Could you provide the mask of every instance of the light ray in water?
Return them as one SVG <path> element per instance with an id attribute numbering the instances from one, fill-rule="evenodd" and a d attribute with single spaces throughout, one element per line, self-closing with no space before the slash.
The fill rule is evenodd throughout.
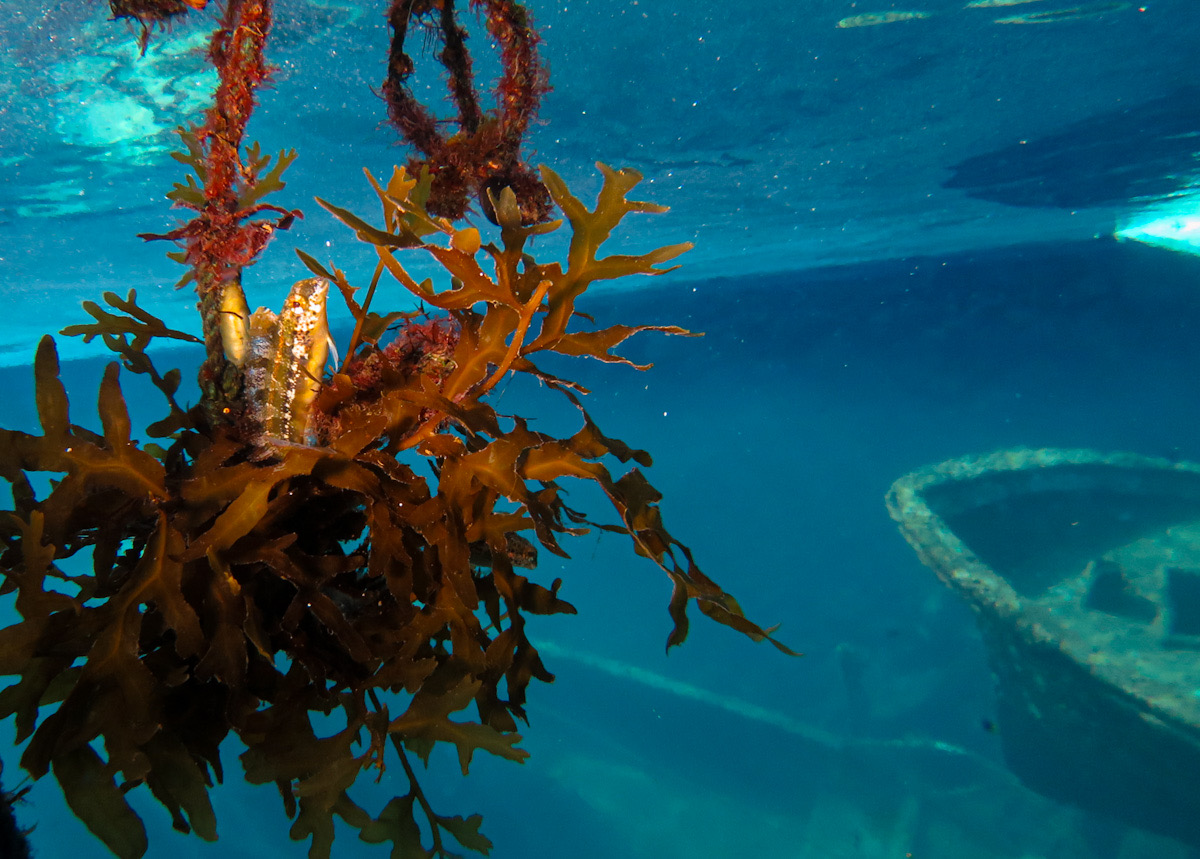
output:
<path id="1" fill-rule="evenodd" d="M 1115 232 L 1117 240 L 1131 240 L 1192 255 L 1200 254 L 1200 188 L 1193 187 L 1178 195 L 1167 204 L 1152 207 L 1142 212 L 1128 216 Z"/>

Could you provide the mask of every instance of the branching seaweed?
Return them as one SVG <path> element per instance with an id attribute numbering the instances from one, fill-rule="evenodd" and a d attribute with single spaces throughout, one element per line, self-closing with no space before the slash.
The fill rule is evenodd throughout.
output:
<path id="1" fill-rule="evenodd" d="M 301 213 L 265 203 L 296 154 L 285 149 L 272 159 L 242 140 L 257 90 L 270 73 L 262 54 L 272 18 L 272 0 L 225 0 L 208 53 L 221 81 L 203 123 L 180 131 L 185 150 L 175 157 L 194 171 L 167 196 L 192 219 L 158 238 L 176 241 L 199 299 L 202 339 L 170 328 L 138 305 L 136 292 L 83 304 L 92 320 L 61 332 L 103 342 L 116 356 L 99 385 L 99 433 L 73 421 L 53 338 L 43 338 L 33 364 L 39 433 L 0 429 L 0 476 L 12 486 L 12 509 L 0 510 L 0 594 L 10 595 L 22 620 L 0 630 L 0 674 L 18 678 L 0 693 L 0 718 L 14 716 L 22 766 L 35 780 L 52 772 L 72 810 L 117 857 L 141 857 L 148 849 L 146 830 L 125 796 L 144 787 L 169 813 L 177 831 L 218 838 L 209 791 L 225 777 L 220 748 L 231 734 L 241 741 L 244 779 L 277 788 L 294 840 L 308 840 L 310 858 L 330 856 L 337 815 L 367 843 L 391 843 L 393 856 L 447 858 L 457 846 L 485 854 L 491 849 L 478 817 L 436 812 L 418 781 L 414 757 L 427 764 L 437 742 L 454 746 L 464 775 L 478 750 L 521 763 L 520 734 L 530 682 L 554 679 L 525 631 L 529 616 L 576 613 L 559 580 L 536 581 L 539 550 L 567 558 L 566 539 L 596 528 L 623 535 L 670 579 L 668 649 L 687 638 L 689 606 L 751 638 L 792 653 L 749 618 L 663 525 L 647 453 L 605 435 L 583 407 L 584 387 L 538 367 L 542 352 L 638 366 L 615 351 L 632 335 L 648 331 L 689 336 L 678 326 L 596 325 L 575 306 L 595 281 L 665 273 L 689 244 L 672 245 L 636 255 L 601 255 L 602 246 L 627 214 L 666 211 L 628 198 L 641 175 L 600 165 L 603 185 L 591 210 L 547 167 L 537 177 L 520 160 L 522 139 L 548 83 L 526 10 L 513 0 L 471 0 L 502 48 L 497 111 L 480 109 L 452 1 L 391 0 L 393 38 L 385 96 L 401 132 L 426 155 L 382 182 L 367 174 L 383 209 L 376 225 L 326 200 L 317 201 L 372 250 L 377 265 L 362 298 L 342 270 L 297 251 L 313 277 L 297 282 L 280 313 L 247 308 L 240 278 L 273 236 Z M 447 140 L 405 87 L 412 67 L 402 47 L 409 21 L 431 24 L 435 15 L 462 128 Z M 524 374 L 562 395 L 579 415 L 580 429 L 564 439 L 531 429 L 528 418 L 497 413 L 490 395 L 511 374 Z M 158 371 L 148 351 L 159 340 L 204 342 L 198 405 L 180 405 L 180 370 Z M 121 369 L 146 377 L 166 399 L 167 414 L 144 429 L 160 443 L 136 441 L 121 384 Z M 351 797 L 356 781 L 398 759 L 409 788 L 373 816 Z M 143 35 L 206 0 L 109 0 L 114 16 L 137 20 Z M 325 303 L 340 294 L 355 322 L 341 365 L 328 372 Z M 609 501 L 616 521 L 598 525 L 563 500 L 567 478 L 593 482 Z M 555 204 L 570 226 L 567 260 L 541 263 L 529 253 L 530 239 L 563 227 L 548 219 Z M 458 220 L 472 194 L 499 230 L 492 242 Z M 429 310 L 416 313 L 372 309 L 397 284 Z M 441 282 L 415 280 L 404 255 L 426 254 L 444 271 Z"/>
<path id="2" fill-rule="evenodd" d="M 661 272 L 686 244 L 630 256 L 599 256 L 599 248 L 626 213 L 662 210 L 627 198 L 639 175 L 601 166 L 605 181 L 595 210 L 589 210 L 545 167 L 541 177 L 571 224 L 567 264 L 536 262 L 525 250 L 530 236 L 559 228 L 559 223 L 523 226 L 511 192 L 499 194 L 500 243 L 483 245 L 478 233 L 425 212 L 422 184 L 398 168 L 385 187 L 372 179 L 385 214 L 378 228 L 329 203 L 322 204 L 367 242 L 396 281 L 444 316 L 403 320 L 395 340 L 381 347 L 378 322 L 344 290 L 359 327 L 360 346 L 311 403 L 317 437 L 312 445 L 283 442 L 235 425 L 211 425 L 200 408 L 184 413 L 173 397 L 177 371 L 158 375 L 144 349 L 154 338 L 182 338 L 128 299 L 105 296 L 113 312 L 89 305 L 94 322 L 64 332 L 103 339 L 129 369 L 149 373 L 168 400 L 172 445 L 154 456 L 133 440 L 116 362 L 104 374 L 98 403 L 101 434 L 73 423 L 52 339 L 44 339 L 34 362 L 40 434 L 0 430 L 0 473 L 13 485 L 14 509 L 0 515 L 0 561 L 22 621 L 0 631 L 0 672 L 20 679 L 0 694 L 0 716 L 16 715 L 22 765 L 35 779 L 52 770 L 73 810 L 118 857 L 141 856 L 147 848 L 145 831 L 124 794 L 144 785 L 170 813 L 177 829 L 217 838 L 208 789 L 224 775 L 218 747 L 231 732 L 247 746 L 240 759 L 248 782 L 277 786 L 295 839 L 309 839 L 312 857 L 329 856 L 337 814 L 369 843 L 390 842 L 399 855 L 449 857 L 448 839 L 486 854 L 479 818 L 445 816 L 433 810 L 418 783 L 410 756 L 426 761 L 435 742 L 454 744 L 464 774 L 477 750 L 521 762 L 518 731 L 530 681 L 553 679 L 525 630 L 528 615 L 576 612 L 559 594 L 563 582 L 540 583 L 516 570 L 535 566 L 537 548 L 566 557 L 563 538 L 586 532 L 586 517 L 564 504 L 561 481 L 572 477 L 597 483 L 619 519 L 604 529 L 623 533 L 672 579 L 670 647 L 687 637 L 687 604 L 755 639 L 771 639 L 707 576 L 661 522 L 657 493 L 641 472 L 651 457 L 603 434 L 581 405 L 579 385 L 539 371 L 532 358 L 542 351 L 629 363 L 612 350 L 637 331 L 688 332 L 669 326 L 588 326 L 574 304 L 595 280 Z M 523 417 L 501 417 L 487 395 L 510 372 L 526 373 L 564 394 L 582 416 L 581 429 L 564 439 L 533 431 Z M 383 769 L 390 745 L 411 785 L 374 818 L 351 798 L 350 789 L 364 771 Z M 400 251 L 428 253 L 450 274 L 448 289 L 413 279 L 400 260 Z M 316 734 L 311 716 L 337 710 L 346 726 L 328 737 Z M 345 279 L 305 256 L 317 276 Z M 618 478 L 605 462 L 636 464 Z M 417 473 L 419 458 L 433 465 L 433 478 Z"/>

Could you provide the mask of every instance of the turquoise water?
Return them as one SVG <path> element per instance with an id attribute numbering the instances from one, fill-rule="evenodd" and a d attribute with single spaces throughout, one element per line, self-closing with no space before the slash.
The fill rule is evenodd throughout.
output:
<path id="1" fill-rule="evenodd" d="M 591 391 L 587 408 L 606 433 L 653 452 L 667 525 L 753 617 L 806 655 L 795 660 L 696 618 L 688 642 L 665 657 L 667 580 L 615 536 L 579 538 L 568 561 L 544 560 L 538 577 L 561 578 L 579 616 L 534 619 L 530 627 L 556 682 L 531 688 L 524 766 L 479 756 L 464 780 L 451 753 L 437 755 L 423 783 L 441 814 L 481 812 L 497 858 L 786 856 L 790 859 L 1185 859 L 1196 848 L 1037 796 L 1005 768 L 986 653 L 967 608 L 941 587 L 898 535 L 882 504 L 890 482 L 920 465 L 1009 446 L 1090 447 L 1200 460 L 1198 259 L 1181 252 L 1113 239 L 1114 232 L 1149 213 L 1185 224 L 1200 130 L 1194 53 L 1200 20 L 1187 2 L 966 7 L 942 0 L 910 7 L 929 16 L 871 26 L 835 26 L 850 17 L 890 10 L 841 1 L 732 4 L 594 1 L 528 4 L 542 27 L 554 82 L 533 141 L 537 154 L 585 195 L 596 189 L 593 160 L 637 167 L 647 179 L 634 195 L 672 205 L 672 213 L 634 223 L 625 240 L 635 250 L 687 239 L 698 243 L 677 273 L 588 295 L 598 320 L 677 324 L 705 333 L 703 340 L 642 335 L 626 352 L 650 371 L 583 363 L 570 369 Z M 8 304 L 0 328 L 6 427 L 28 427 L 34 418 L 29 361 L 38 334 L 81 320 L 80 299 L 135 286 L 150 309 L 188 327 L 193 299 L 170 288 L 180 272 L 133 235 L 173 224 L 161 194 L 179 175 L 170 128 L 200 110 L 209 81 L 194 50 L 212 24 L 207 12 L 157 37 L 143 60 L 124 26 L 105 22 L 100 2 L 50 10 L 24 0 L 5 3 L 0 80 L 0 273 Z M 316 193 L 357 211 L 374 211 L 360 168 L 382 174 L 401 159 L 376 96 L 386 35 L 379 8 L 361 1 L 278 0 L 277 78 L 250 130 L 268 148 L 298 148 L 286 195 L 307 214 L 246 278 L 251 305 L 276 304 L 298 273 L 293 245 L 367 277 L 351 237 L 309 201 Z M 304 845 L 290 842 L 276 790 L 244 786 L 234 745 L 223 751 L 227 783 L 214 792 L 221 838 L 216 846 L 174 834 L 162 809 L 142 801 L 153 856 L 304 856 Z M 47 778 L 17 809 L 42 859 L 102 854 Z M 91 403 L 105 357 L 95 348 L 63 344 L 76 411 Z M 537 391 L 514 386 L 503 394 L 504 411 L 544 414 L 538 429 L 572 428 L 575 419 Z M 399 768 L 359 794 L 373 811 L 404 785 Z M 385 855 L 342 832 L 335 856 Z M 1077 12 L 1026 24 L 997 20 L 1069 7 Z M 4 742 L 5 788 L 19 787 L 15 751 Z M 159 365 L 195 366 L 196 353 L 164 353 Z M 600 510 L 582 488 L 571 504 Z"/>

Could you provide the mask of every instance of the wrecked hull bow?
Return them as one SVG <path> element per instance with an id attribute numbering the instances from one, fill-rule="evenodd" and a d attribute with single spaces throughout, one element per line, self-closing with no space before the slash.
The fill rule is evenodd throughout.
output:
<path id="1" fill-rule="evenodd" d="M 1047 796 L 1200 846 L 1200 465 L 1125 453 L 1108 455 L 1087 450 L 1019 449 L 956 459 L 916 471 L 895 482 L 887 496 L 888 511 L 923 562 L 974 609 L 998 682 L 998 717 L 1006 762 L 1029 787 Z"/>

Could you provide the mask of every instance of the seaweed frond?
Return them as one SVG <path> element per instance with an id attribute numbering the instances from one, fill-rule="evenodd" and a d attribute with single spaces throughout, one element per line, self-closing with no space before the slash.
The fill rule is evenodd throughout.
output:
<path id="1" fill-rule="evenodd" d="M 636 332 L 691 333 L 673 326 L 618 325 L 597 329 L 575 305 L 593 282 L 635 274 L 658 275 L 689 246 L 674 245 L 635 255 L 602 255 L 600 247 L 627 214 L 663 209 L 627 198 L 639 174 L 600 166 L 605 180 L 594 209 L 587 208 L 545 167 L 542 176 L 573 231 L 566 262 L 539 262 L 527 252 L 529 238 L 560 228 L 561 222 L 524 225 L 511 192 L 496 195 L 499 244 L 424 210 L 426 184 L 398 168 L 386 186 L 373 181 L 385 218 L 380 227 L 322 201 L 370 247 L 379 263 L 370 296 L 385 273 L 434 312 L 429 316 L 372 311 L 340 269 L 303 256 L 322 284 L 336 283 L 356 321 L 356 345 L 310 403 L 311 444 L 272 438 L 254 424 L 212 423 L 175 403 L 179 372 L 157 374 L 145 351 L 154 338 L 185 339 L 128 298 L 104 295 L 113 312 L 88 304 L 93 321 L 63 332 L 102 339 L 121 359 L 105 372 L 98 402 L 100 434 L 73 424 L 53 340 L 43 339 L 34 366 L 40 435 L 0 429 L 0 474 L 13 485 L 13 508 L 0 514 L 0 568 L 22 620 L 0 631 L 0 673 L 19 678 L 0 694 L 0 717 L 15 715 L 24 768 L 36 779 L 52 771 L 73 810 L 118 857 L 139 857 L 148 849 L 143 825 L 124 795 L 144 785 L 170 813 L 175 827 L 214 840 L 218 829 L 207 791 L 223 777 L 220 744 L 232 732 L 247 746 L 240 762 L 249 783 L 276 785 L 295 839 L 308 839 L 310 857 L 329 857 L 337 815 L 370 843 L 389 842 L 404 855 L 451 857 L 450 841 L 484 854 L 491 848 L 478 819 L 435 812 L 419 784 L 410 757 L 426 761 L 436 743 L 453 745 L 464 774 L 479 751 L 519 763 L 527 757 L 517 732 L 531 681 L 554 679 L 525 630 L 529 616 L 575 613 L 562 580 L 536 581 L 538 551 L 566 557 L 568 540 L 594 527 L 628 536 L 635 551 L 665 571 L 671 583 L 669 648 L 687 638 L 689 603 L 717 622 L 790 653 L 698 568 L 690 550 L 664 527 L 657 491 L 644 475 L 651 456 L 603 433 L 582 405 L 580 385 L 542 372 L 533 361 L 541 352 L 631 363 L 613 350 Z M 581 420 L 577 432 L 561 438 L 533 430 L 528 418 L 497 413 L 490 395 L 509 373 L 524 373 L 562 393 Z M 120 365 L 150 377 L 166 396 L 170 413 L 154 426 L 175 439 L 167 452 L 136 444 L 120 383 Z M 372 817 L 350 795 L 357 779 L 396 758 L 410 786 Z M 606 495 L 617 521 L 597 526 L 563 500 L 567 479 L 591 481 Z M 442 288 L 409 276 L 399 254 L 427 254 L 446 272 Z M 318 734 L 312 717 L 338 711 L 345 726 L 331 736 Z"/>

